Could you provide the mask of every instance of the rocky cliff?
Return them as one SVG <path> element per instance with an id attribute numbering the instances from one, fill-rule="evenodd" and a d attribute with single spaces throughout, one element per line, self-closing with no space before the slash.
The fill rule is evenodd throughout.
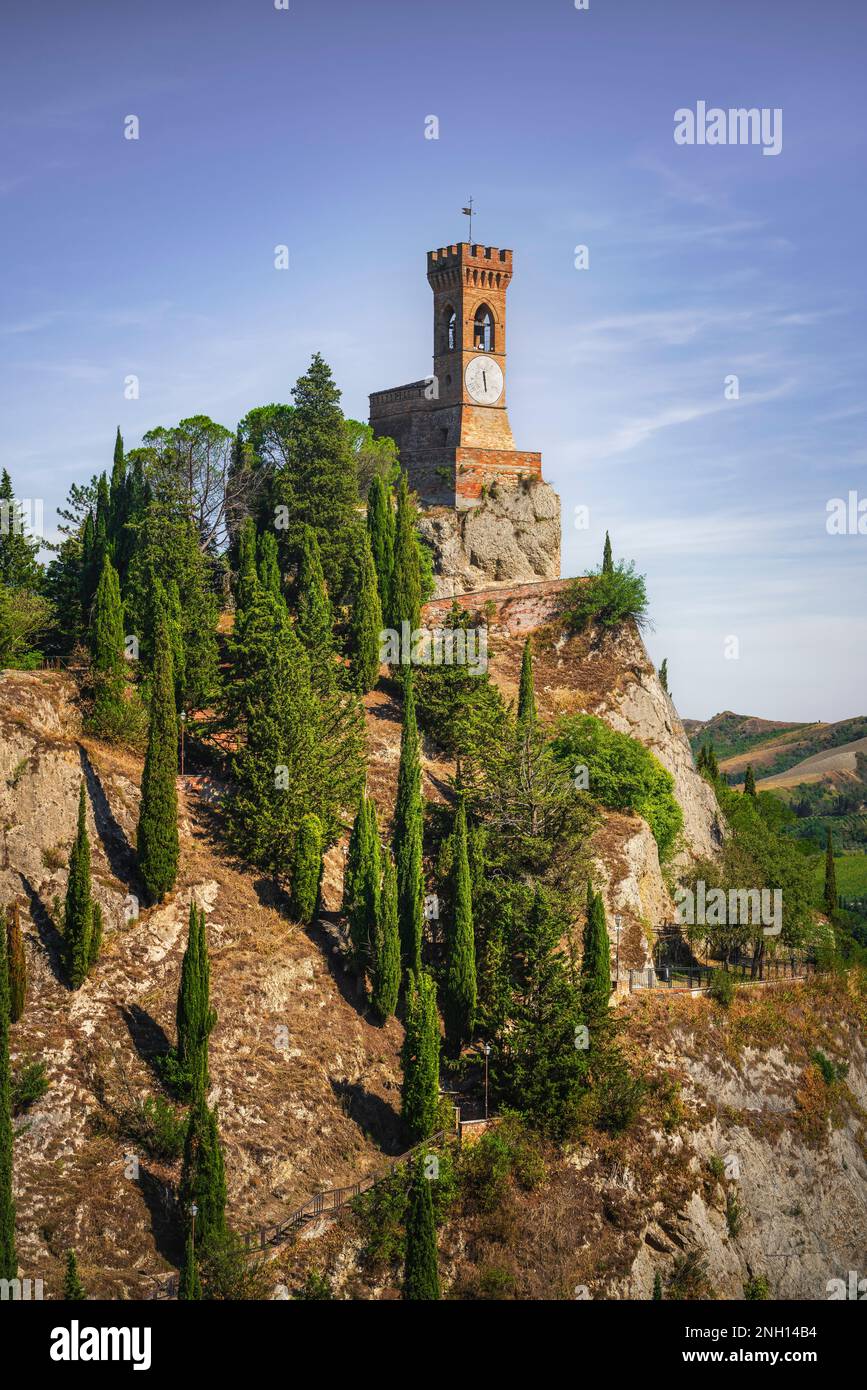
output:
<path id="1" fill-rule="evenodd" d="M 512 488 L 496 482 L 489 487 L 478 504 L 463 512 L 446 507 L 426 508 L 420 522 L 421 535 L 433 551 L 437 597 L 503 586 L 560 577 L 560 502 L 558 494 L 542 480 L 528 480 Z"/>

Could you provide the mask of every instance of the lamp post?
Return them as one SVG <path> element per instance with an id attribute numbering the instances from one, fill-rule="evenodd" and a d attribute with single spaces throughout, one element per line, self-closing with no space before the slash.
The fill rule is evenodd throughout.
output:
<path id="1" fill-rule="evenodd" d="M 187 718 L 186 711 L 182 710 L 180 713 L 181 740 L 180 749 L 181 755 L 180 776 L 184 777 L 184 739 L 186 719 Z"/>
<path id="2" fill-rule="evenodd" d="M 192 1220 L 191 1233 L 192 1253 L 195 1258 L 195 1223 L 198 1212 L 198 1206 L 194 1201 L 190 1207 L 190 1212 Z"/>
<path id="3" fill-rule="evenodd" d="M 491 1050 L 490 1044 L 486 1042 L 484 1045 L 485 1067 L 485 1119 L 487 1122 L 488 1116 L 488 1061 Z"/>

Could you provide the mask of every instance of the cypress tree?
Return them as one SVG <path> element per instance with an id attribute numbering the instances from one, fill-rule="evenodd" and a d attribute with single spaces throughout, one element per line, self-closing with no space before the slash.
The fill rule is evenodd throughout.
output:
<path id="1" fill-rule="evenodd" d="M 344 888 L 344 907 L 349 920 L 349 932 L 354 969 L 361 975 L 372 961 L 373 946 L 380 905 L 380 845 L 375 804 L 366 794 L 362 794 L 350 837 Z"/>
<path id="2" fill-rule="evenodd" d="M 118 574 L 108 554 L 105 554 L 96 593 L 90 637 L 91 664 L 95 700 L 94 713 L 98 724 L 110 729 L 122 712 L 125 680 L 124 665 L 124 625 Z"/>
<path id="3" fill-rule="evenodd" d="M 26 999 L 27 980 L 25 951 L 20 926 L 19 904 L 13 901 L 10 905 L 6 918 L 10 1003 L 10 1022 L 15 1023 L 22 1017 Z M 3 930 L 2 914 L 0 914 L 0 931 Z"/>
<path id="4" fill-rule="evenodd" d="M 653 1292 L 652 1297 L 653 1301 L 659 1301 L 663 1300 L 663 1286 L 660 1272 L 657 1270 L 654 1275 Z"/>
<path id="5" fill-rule="evenodd" d="M 608 532 L 606 532 L 603 555 L 602 572 L 604 574 L 612 573 L 614 569 L 612 546 Z"/>
<path id="6" fill-rule="evenodd" d="M 178 1062 L 190 1081 L 193 1096 L 205 1095 L 209 1086 L 208 1051 L 209 1037 L 216 1021 L 216 1015 L 210 1005 L 209 978 L 209 957 L 207 943 L 205 912 L 192 901 L 190 907 L 188 941 L 182 963 L 176 1013 Z"/>
<path id="7" fill-rule="evenodd" d="M 119 427 L 117 427 L 113 456 L 113 463 L 109 489 L 110 533 L 116 545 L 127 517 L 128 491 L 126 485 L 126 466 L 122 436 Z"/>
<path id="8" fill-rule="evenodd" d="M 312 921 L 317 908 L 322 872 L 323 835 L 321 823 L 316 815 L 308 814 L 302 818 L 296 838 L 291 876 L 292 910 L 296 920 L 308 925 Z"/>
<path id="9" fill-rule="evenodd" d="M 9 1043 L 10 999 L 6 930 L 0 932 L 0 1279 L 15 1279 L 18 1273 L 15 1240 L 15 1209 L 13 1195 L 13 1139 Z"/>
<path id="10" fill-rule="evenodd" d="M 333 613 L 325 582 L 316 535 L 311 526 L 304 526 L 297 579 L 296 628 L 310 663 L 312 684 L 316 690 L 329 690 L 335 682 L 336 670 L 334 659 Z"/>
<path id="11" fill-rule="evenodd" d="M 377 684 L 380 661 L 380 644 L 383 625 L 383 618 L 376 573 L 369 540 L 365 533 L 362 547 L 357 588 L 351 613 L 349 626 L 350 678 L 352 688 L 362 696 Z"/>
<path id="12" fill-rule="evenodd" d="M 423 875 L 423 805 L 422 801 L 420 747 L 415 710 L 412 671 L 408 668 L 404 686 L 404 707 L 394 824 L 393 846 L 397 872 L 399 917 L 402 954 L 405 968 L 417 971 L 421 968 L 424 884 Z"/>
<path id="13" fill-rule="evenodd" d="M 394 542 L 395 522 L 391 491 L 380 474 L 374 477 L 368 494 L 367 529 L 378 586 L 382 615 L 390 613 L 390 588 L 394 559 Z"/>
<path id="14" fill-rule="evenodd" d="M 372 1007 L 383 1023 L 396 1012 L 401 976 L 397 886 L 396 871 L 392 855 L 386 848 L 383 882 L 380 897 L 380 908 L 375 938 L 371 1000 Z"/>
<path id="15" fill-rule="evenodd" d="M 407 1206 L 403 1299 L 413 1301 L 439 1301 L 440 1291 L 437 1258 L 437 1244 L 430 1181 L 425 1174 L 423 1156 L 412 1161 Z"/>
<path id="16" fill-rule="evenodd" d="M 192 1246 L 193 1219 L 195 1223 L 195 1256 L 196 1260 L 226 1234 L 225 1214 L 226 1192 L 223 1152 L 219 1137 L 216 1111 L 209 1108 L 203 1094 L 199 1092 L 194 1098 L 190 1110 L 185 1141 L 179 1192 L 180 1205 L 185 1221 L 185 1246 Z M 198 1209 L 194 1219 L 190 1209 L 194 1203 Z"/>
<path id="17" fill-rule="evenodd" d="M 826 915 L 832 917 L 838 911 L 838 896 L 832 834 L 829 826 L 827 832 L 823 902 Z"/>
<path id="18" fill-rule="evenodd" d="M 77 1262 L 75 1251 L 70 1249 L 67 1254 L 66 1272 L 65 1272 L 63 1297 L 65 1301 L 80 1301 L 86 1299 L 86 1294 L 78 1273 Z"/>
<path id="19" fill-rule="evenodd" d="M 402 471 L 398 482 L 395 524 L 394 557 L 390 590 L 390 626 L 400 633 L 402 621 L 409 622 L 411 632 L 419 627 L 421 607 L 421 581 L 419 543 L 416 531 L 416 513 L 409 491 L 406 473 Z"/>
<path id="20" fill-rule="evenodd" d="M 202 1291 L 194 1243 L 192 1222 L 190 1222 L 185 1245 L 184 1257 L 181 1269 L 178 1290 L 178 1301 L 189 1301 L 202 1300 Z"/>
<path id="21" fill-rule="evenodd" d="M 667 657 L 661 663 L 658 674 L 660 683 L 663 690 L 666 694 L 670 695 L 668 680 L 668 672 Z"/>
<path id="22" fill-rule="evenodd" d="M 168 628 L 163 616 L 157 619 L 148 743 L 142 781 L 140 814 L 138 823 L 137 848 L 140 874 L 149 903 L 158 903 L 174 885 L 177 875 L 179 855 L 177 786 L 178 758 L 178 735 L 172 658 Z"/>
<path id="23" fill-rule="evenodd" d="M 584 935 L 581 968 L 581 989 L 583 1010 L 589 1025 L 597 1027 L 607 1019 L 611 987 L 610 946 L 602 897 L 594 892 L 588 882 L 587 917 Z"/>
<path id="24" fill-rule="evenodd" d="M 470 1039 L 474 1029 L 477 998 L 475 948 L 473 921 L 471 879 L 468 854 L 466 810 L 462 796 L 456 811 L 453 838 L 453 883 L 454 923 L 449 946 L 444 995 L 444 1018 L 448 1045 L 457 1055 L 462 1044 Z"/>
<path id="25" fill-rule="evenodd" d="M 238 566 L 235 584 L 235 592 L 236 608 L 243 609 L 251 602 L 255 588 L 258 582 L 258 574 L 256 564 L 256 525 L 252 517 L 248 516 L 243 519 L 238 538 Z"/>
<path id="26" fill-rule="evenodd" d="M 525 641 L 522 657 L 518 703 L 517 719 L 519 730 L 536 724 L 536 708 L 531 640 L 529 636 Z"/>
<path id="27" fill-rule="evenodd" d="M 69 979 L 72 989 L 78 989 L 86 978 L 90 963 L 93 905 L 91 894 L 91 868 L 89 839 L 86 816 L 87 801 L 84 781 L 81 780 L 76 837 L 70 853 L 64 916 L 64 946 Z"/>
<path id="28" fill-rule="evenodd" d="M 757 794 L 754 773 L 751 765 L 748 765 L 745 773 L 744 794 L 748 795 L 755 799 Z"/>
<path id="29" fill-rule="evenodd" d="M 403 1071 L 401 1115 L 413 1142 L 427 1138 L 436 1128 L 439 1093 L 439 1061 L 440 1037 L 436 1001 L 436 988 L 432 977 L 423 971 L 411 971 L 407 980 L 405 1033 L 401 1056 Z"/>
<path id="30" fill-rule="evenodd" d="M 258 544 L 257 563 L 258 578 L 263 587 L 271 591 L 278 599 L 282 597 L 282 590 L 276 537 L 272 531 L 264 531 L 259 538 Z"/>

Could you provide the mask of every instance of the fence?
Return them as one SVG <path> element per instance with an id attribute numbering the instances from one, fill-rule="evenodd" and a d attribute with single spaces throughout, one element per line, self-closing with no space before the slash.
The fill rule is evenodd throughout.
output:
<path id="1" fill-rule="evenodd" d="M 668 964 L 629 971 L 629 991 L 634 992 L 644 989 L 666 989 L 690 991 L 707 989 L 714 974 L 723 969 L 737 981 L 762 982 L 784 979 L 802 979 L 814 973 L 816 968 L 814 961 L 792 955 L 785 958 L 764 958 L 755 962 L 751 958 L 742 958 L 717 966 L 709 966 L 698 963 L 688 964 Z"/>
<path id="2" fill-rule="evenodd" d="M 345 1207 L 358 1196 L 387 1180 L 403 1165 L 410 1161 L 418 1153 L 425 1152 L 432 1146 L 445 1141 L 445 1130 L 439 1130 L 394 1160 L 386 1171 L 369 1177 L 349 1186 L 329 1190 L 313 1195 L 281 1222 L 270 1226 L 263 1226 L 246 1233 L 242 1239 L 249 1255 L 283 1244 L 292 1234 L 320 1216 L 334 1213 Z M 157 1282 L 152 1295 L 152 1299 L 172 1299 L 178 1295 L 179 1275 L 172 1275 L 168 1280 Z"/>

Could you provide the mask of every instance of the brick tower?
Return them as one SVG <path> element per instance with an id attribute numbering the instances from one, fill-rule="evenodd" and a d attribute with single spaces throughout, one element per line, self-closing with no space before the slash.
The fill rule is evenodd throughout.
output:
<path id="1" fill-rule="evenodd" d="M 370 422 L 375 434 L 395 438 L 412 487 L 426 506 L 445 505 L 463 510 L 477 504 L 493 481 L 513 487 L 523 478 L 541 478 L 541 454 L 516 450 L 506 410 L 506 294 L 512 275 L 512 251 L 468 242 L 427 252 L 427 276 L 434 297 L 433 376 L 370 395 Z"/>

